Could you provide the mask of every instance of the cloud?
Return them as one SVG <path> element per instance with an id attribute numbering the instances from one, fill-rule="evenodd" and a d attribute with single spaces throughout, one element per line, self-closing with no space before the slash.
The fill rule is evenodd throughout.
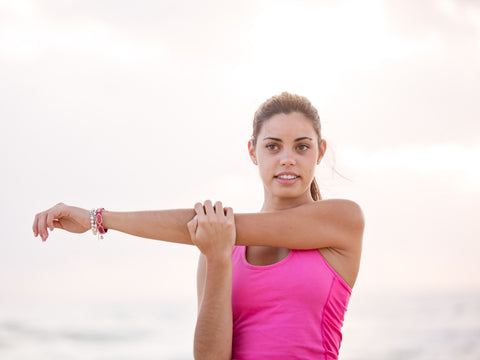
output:
<path id="1" fill-rule="evenodd" d="M 246 18 L 250 15 L 252 8 L 252 1 L 230 2 L 225 2 L 217 0 L 209 0 L 200 2 L 188 0 L 165 0 L 161 1 L 145 0 L 134 2 L 124 1 L 120 2 L 109 0 L 99 2 L 92 0 L 79 1 L 57 0 L 37 0 L 38 7 L 44 14 L 55 21 L 76 22 L 88 20 L 103 24 L 112 29 L 145 40 L 158 40 L 178 56 L 186 57 L 191 61 L 192 57 L 212 60 L 216 58 L 223 61 L 237 58 L 244 49 L 243 36 Z"/>
<path id="2" fill-rule="evenodd" d="M 428 0 L 420 2 L 408 2 L 397 0 L 390 0 L 385 2 L 386 15 L 392 30 L 405 36 L 414 41 L 420 38 L 431 37 L 435 38 L 451 47 L 452 46 L 465 48 L 473 45 L 473 50 L 476 51 L 477 56 L 480 55 L 480 6 L 478 2 L 472 1 L 450 0 Z"/>
<path id="3" fill-rule="evenodd" d="M 307 0 L 222 2 L 218 0 L 199 2 L 182 0 L 104 1 L 44 0 L 40 1 L 0 0 L 0 93 L 5 100 L 0 112 L 4 140 L 0 145 L 6 155 L 1 164 L 5 170 L 0 195 L 9 209 L 1 220 L 5 225 L 4 239 L 24 239 L 24 243 L 3 242 L 2 263 L 6 269 L 12 262 L 31 270 L 29 259 L 46 258 L 31 248 L 30 232 L 19 235 L 18 229 L 28 229 L 30 220 L 14 214 L 32 214 L 56 200 L 83 206 L 98 205 L 119 209 L 184 207 L 209 197 L 221 199 L 239 211 L 257 211 L 263 198 L 261 182 L 254 166 L 249 163 L 245 144 L 249 136 L 251 119 L 257 105 L 273 94 L 286 90 L 306 95 L 319 108 L 326 141 L 336 149 L 336 170 L 351 180 L 348 185 L 319 181 L 323 193 L 355 199 L 365 207 L 369 225 L 369 251 L 388 266 L 393 242 L 405 249 L 405 238 L 428 266 L 433 242 L 447 242 L 452 238 L 465 238 L 470 245 L 478 242 L 468 226 L 479 196 L 479 112 L 478 7 L 467 2 L 321 1 Z M 51 248 L 52 259 L 62 259 L 71 242 Z M 456 233 L 447 236 L 439 224 L 451 224 Z M 395 266 L 391 272 L 408 280 L 419 277 L 402 275 Z M 379 266 L 372 266 L 372 280 L 377 280 Z M 420 206 L 429 219 L 427 224 L 417 212 Z M 398 219 L 409 219 L 408 226 L 398 227 Z M 124 248 L 143 246 L 131 241 Z M 450 242 L 443 252 L 451 256 Z M 102 161 L 91 161 L 98 152 Z M 470 216 L 465 220 L 459 209 Z"/>
<path id="4" fill-rule="evenodd" d="M 341 142 L 360 146 L 369 143 L 374 148 L 399 145 L 403 143 L 426 144 L 453 141 L 475 141 L 480 125 L 476 118 L 480 110 L 475 96 L 480 90 L 479 54 L 476 49 L 479 42 L 477 27 L 471 21 L 464 25 L 463 18 L 471 15 L 462 12 L 451 17 L 434 2 L 411 5 L 398 2 L 303 2 L 262 2 L 246 29 L 248 38 L 249 50 L 242 62 L 228 73 L 229 81 L 240 89 L 250 88 L 247 96 L 258 99 L 286 90 L 307 95 L 319 108 L 322 118 L 328 122 L 333 134 L 342 134 Z"/>
<path id="5" fill-rule="evenodd" d="M 413 173 L 420 174 L 459 174 L 463 176 L 477 187 L 480 180 L 480 169 L 478 166 L 478 159 L 480 159 L 480 143 L 468 146 L 450 143 L 427 146 L 404 146 L 384 149 L 374 152 L 363 151 L 357 148 L 347 147 L 340 149 L 338 156 L 347 167 L 363 173 L 377 174 L 382 173 L 396 173 L 409 174 Z"/>
<path id="6" fill-rule="evenodd" d="M 260 79 L 253 91 L 260 93 L 268 93 L 287 85 L 308 92 L 321 92 L 322 98 L 342 91 L 341 85 L 345 79 L 349 79 L 354 74 L 374 71 L 387 62 L 408 60 L 426 52 L 438 52 L 438 45 L 434 39 L 424 38 L 417 41 L 411 41 L 398 34 L 391 32 L 386 21 L 383 9 L 377 1 L 363 2 L 263 2 L 259 5 L 246 30 L 249 44 L 249 59 L 236 68 L 232 76 L 233 81 L 245 84 L 253 79 Z"/>
<path id="7" fill-rule="evenodd" d="M 90 19 L 79 19 L 69 22 L 64 22 L 47 17 L 34 3 L 27 1 L 15 3 L 8 3 L 4 10 L 6 14 L 5 19 L 0 26 L 0 55 L 3 59 L 13 61 L 33 61 L 46 54 L 68 54 L 73 56 L 96 57 L 104 58 L 110 61 L 128 64 L 154 64 L 169 59 L 168 49 L 159 40 L 145 40 L 115 28 L 109 27 L 107 23 Z"/>

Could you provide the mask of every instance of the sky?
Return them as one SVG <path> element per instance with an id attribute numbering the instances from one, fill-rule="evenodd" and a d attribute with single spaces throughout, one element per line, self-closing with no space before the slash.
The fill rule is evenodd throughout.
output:
<path id="1" fill-rule="evenodd" d="M 75 236 L 56 230 L 45 244 L 32 236 L 31 227 L 35 214 L 60 202 L 87 208 L 102 207 L 112 210 L 130 210 L 184 208 L 206 199 L 221 200 L 238 212 L 259 211 L 263 198 L 262 185 L 256 168 L 250 161 L 246 150 L 254 111 L 268 97 L 286 91 L 306 95 L 319 110 L 328 151 L 316 174 L 324 198 L 348 198 L 360 203 L 366 218 L 362 263 L 355 292 L 395 291 L 480 291 L 478 205 L 480 198 L 480 3 L 465 0 L 387 1 L 240 1 L 130 1 L 0 0 L 0 229 L 0 299 L 194 298 L 197 248 L 131 237 L 111 230 L 101 242 L 88 233 Z"/>

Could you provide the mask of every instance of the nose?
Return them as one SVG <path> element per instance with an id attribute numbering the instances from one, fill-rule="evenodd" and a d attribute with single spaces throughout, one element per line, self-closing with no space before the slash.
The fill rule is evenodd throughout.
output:
<path id="1" fill-rule="evenodd" d="M 281 166 L 291 166 L 295 165 L 295 159 L 294 154 L 290 151 L 286 150 L 282 152 L 282 153 L 280 161 Z"/>

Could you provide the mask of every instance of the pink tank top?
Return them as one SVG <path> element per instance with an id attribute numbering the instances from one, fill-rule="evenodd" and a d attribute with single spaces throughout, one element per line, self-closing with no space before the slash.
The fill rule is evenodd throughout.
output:
<path id="1" fill-rule="evenodd" d="M 317 249 L 313 250 L 291 250 L 287 257 L 275 264 L 264 266 L 253 266 L 246 261 L 246 246 L 235 246 L 232 254 L 233 266 L 232 292 L 233 334 L 232 360 L 303 359 L 337 359 L 342 337 L 341 330 L 351 291 L 350 287 L 331 267 Z"/>

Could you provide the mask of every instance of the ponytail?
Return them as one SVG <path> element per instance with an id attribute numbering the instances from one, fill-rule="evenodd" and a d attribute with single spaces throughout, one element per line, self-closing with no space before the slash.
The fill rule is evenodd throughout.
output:
<path id="1" fill-rule="evenodd" d="M 310 188 L 310 192 L 313 199 L 315 201 L 321 200 L 321 194 L 317 183 L 315 178 L 314 178 L 311 184 Z"/>

